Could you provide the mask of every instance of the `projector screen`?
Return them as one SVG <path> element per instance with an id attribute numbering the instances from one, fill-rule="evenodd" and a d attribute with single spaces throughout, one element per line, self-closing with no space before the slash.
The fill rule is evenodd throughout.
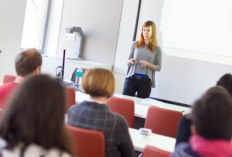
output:
<path id="1" fill-rule="evenodd" d="M 210 54 L 215 55 L 219 55 L 232 57 L 232 6 L 232 0 L 165 0 L 163 5 L 163 9 L 160 28 L 162 32 L 163 38 L 163 47 L 169 48 L 180 49 L 189 51 L 193 52 Z"/>

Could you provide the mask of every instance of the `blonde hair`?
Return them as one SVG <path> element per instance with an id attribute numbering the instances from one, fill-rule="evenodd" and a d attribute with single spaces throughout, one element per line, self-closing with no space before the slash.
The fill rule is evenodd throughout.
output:
<path id="1" fill-rule="evenodd" d="M 156 44 L 157 46 L 156 31 L 156 26 L 154 22 L 152 21 L 146 21 L 143 25 L 141 31 L 140 38 L 136 45 L 137 48 L 142 47 L 146 46 L 145 45 L 145 43 L 143 35 L 143 27 L 147 27 L 151 26 L 152 30 L 152 34 L 148 45 L 147 47 L 150 51 L 154 52 L 155 48 Z"/>
<path id="2" fill-rule="evenodd" d="M 113 95 L 115 86 L 115 81 L 114 76 L 110 70 L 98 68 L 92 68 L 94 69 L 89 69 L 84 72 L 81 85 L 85 92 L 91 96 L 98 97 L 102 97 L 102 96 L 110 98 Z"/>

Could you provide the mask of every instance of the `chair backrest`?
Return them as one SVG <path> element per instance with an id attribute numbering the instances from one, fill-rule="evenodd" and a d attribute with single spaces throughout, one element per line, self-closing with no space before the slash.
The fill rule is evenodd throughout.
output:
<path id="1" fill-rule="evenodd" d="M 164 135 L 164 136 L 175 137 L 178 127 L 179 122 L 182 116 L 182 112 L 170 110 L 153 106 L 150 106 L 148 110 L 147 115 L 145 122 L 145 128 L 147 128 L 151 129 L 153 133 Z"/>
<path id="2" fill-rule="evenodd" d="M 143 152 L 143 153 L 142 157 L 170 157 L 171 153 L 160 149 L 152 146 L 146 146 Z"/>
<path id="3" fill-rule="evenodd" d="M 133 128 L 134 124 L 134 101 L 129 99 L 114 97 L 112 97 L 110 101 L 107 104 L 112 112 L 115 112 L 121 115 L 125 118 L 127 122 L 129 127 L 132 128 Z"/>
<path id="4" fill-rule="evenodd" d="M 17 76 L 8 74 L 5 74 L 3 78 L 3 84 L 10 83 L 8 82 L 13 82 L 15 80 Z"/>
<path id="5" fill-rule="evenodd" d="M 76 103 L 75 100 L 76 92 L 74 88 L 70 87 L 66 87 L 66 110 L 67 110 L 73 105 Z"/>
<path id="6" fill-rule="evenodd" d="M 66 125 L 66 127 L 71 135 L 71 136 L 74 141 L 74 155 L 78 157 L 104 157 L 105 153 L 105 141 L 103 133 L 102 133 L 98 131 L 85 129 L 68 125 Z"/>

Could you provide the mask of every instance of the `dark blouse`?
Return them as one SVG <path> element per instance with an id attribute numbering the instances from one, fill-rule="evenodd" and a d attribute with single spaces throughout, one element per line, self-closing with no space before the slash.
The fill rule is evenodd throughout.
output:
<path id="1" fill-rule="evenodd" d="M 186 117 L 186 115 L 184 115 L 181 119 L 179 123 L 179 124 L 176 136 L 176 146 L 181 142 L 188 142 L 191 135 L 191 129 L 190 131 L 191 124 L 191 120 Z"/>

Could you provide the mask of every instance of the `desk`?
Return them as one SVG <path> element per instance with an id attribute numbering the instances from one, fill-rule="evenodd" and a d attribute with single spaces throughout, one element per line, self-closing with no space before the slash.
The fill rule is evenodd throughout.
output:
<path id="1" fill-rule="evenodd" d="M 114 96 L 116 97 L 130 99 L 134 101 L 135 105 L 135 116 L 141 118 L 146 118 L 147 112 L 150 106 L 156 106 L 158 107 L 181 112 L 184 114 L 189 113 L 191 109 L 192 108 L 180 106 L 166 103 L 158 101 L 153 99 L 147 98 L 148 99 L 143 99 L 135 97 L 127 96 L 115 93 Z M 76 94 L 76 102 L 81 102 L 85 100 L 89 97 L 87 94 L 83 93 L 77 91 Z"/>
<path id="2" fill-rule="evenodd" d="M 134 150 L 141 152 L 143 152 L 143 151 L 146 146 L 146 145 L 150 145 L 169 152 L 174 152 L 176 139 L 174 138 L 169 137 L 156 134 L 152 134 L 148 136 L 142 135 L 138 132 L 140 131 L 136 129 L 129 128 L 129 132 L 134 146 Z"/>
<path id="3" fill-rule="evenodd" d="M 174 152 L 176 139 L 174 138 L 169 137 L 156 134 L 152 133 L 152 134 L 148 136 L 142 135 L 139 132 L 139 130 L 131 128 L 127 128 L 129 129 L 129 133 L 134 147 L 134 150 L 139 152 L 143 152 L 144 148 L 148 145 L 150 145 L 169 152 Z M 65 123 L 67 123 L 67 114 L 65 114 Z"/>

